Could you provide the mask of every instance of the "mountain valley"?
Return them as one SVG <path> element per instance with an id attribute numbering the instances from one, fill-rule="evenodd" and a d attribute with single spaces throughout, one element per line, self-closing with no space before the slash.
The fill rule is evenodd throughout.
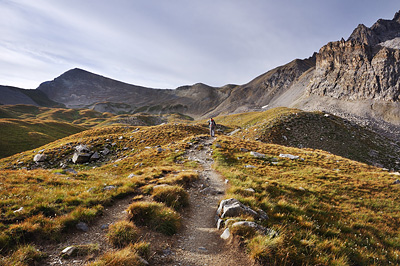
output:
<path id="1" fill-rule="evenodd" d="M 400 10 L 392 20 L 379 19 L 370 29 L 361 23 L 347 39 L 328 43 L 308 58 L 295 60 L 271 70 L 242 85 L 229 84 L 221 87 L 214 87 L 201 83 L 170 89 L 154 89 L 128 84 L 76 68 L 72 69 L 32 91 L 0 85 L 0 266 L 13 265 L 184 265 L 206 261 L 208 265 L 231 265 L 237 259 L 239 265 L 400 265 L 400 209 L 399 204 L 400 172 Z M 208 120 L 212 116 L 217 124 L 216 137 L 209 137 Z"/>

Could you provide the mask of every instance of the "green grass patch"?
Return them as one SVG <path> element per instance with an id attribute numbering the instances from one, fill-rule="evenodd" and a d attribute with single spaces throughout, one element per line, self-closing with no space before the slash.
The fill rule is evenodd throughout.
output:
<path id="1" fill-rule="evenodd" d="M 180 210 L 180 209 L 189 205 L 189 195 L 182 187 L 176 186 L 165 186 L 161 185 L 154 188 L 152 192 L 152 196 L 155 201 L 162 202 L 168 206 L 176 210 Z"/>
<path id="2" fill-rule="evenodd" d="M 129 206 L 128 210 L 129 218 L 136 224 L 140 226 L 148 226 L 153 229 L 164 234 L 168 235 L 172 235 L 176 233 L 180 227 L 181 223 L 181 218 L 179 214 L 172 209 L 168 207 L 161 203 L 153 202 L 134 202 Z"/>
<path id="3" fill-rule="evenodd" d="M 111 244 L 115 247 L 124 247 L 128 245 L 129 244 L 134 243 L 138 240 L 139 236 L 138 228 L 132 223 L 127 221 L 122 220 L 115 223 L 111 225 L 110 226 L 106 235 L 106 237 Z"/>
<path id="4" fill-rule="evenodd" d="M 106 266 L 110 265 L 117 266 L 142 266 L 147 265 L 143 261 L 139 254 L 143 249 L 140 247 L 132 245 L 128 245 L 128 246 L 120 250 L 107 252 L 106 254 L 102 255 L 99 259 L 92 263 L 89 263 L 88 266 Z"/>

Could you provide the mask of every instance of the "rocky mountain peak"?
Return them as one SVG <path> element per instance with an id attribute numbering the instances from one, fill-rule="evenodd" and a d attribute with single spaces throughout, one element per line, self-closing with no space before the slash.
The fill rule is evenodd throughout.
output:
<path id="1" fill-rule="evenodd" d="M 358 25 L 358 26 L 353 32 L 350 36 L 348 40 L 354 40 L 372 46 L 374 46 L 382 42 L 393 39 L 400 36 L 400 11 L 395 14 L 394 19 L 390 20 L 380 19 L 369 28 L 362 24 Z"/>
<path id="2" fill-rule="evenodd" d="M 400 23 L 400 11 L 398 11 L 397 13 L 396 11 L 395 17 L 394 15 L 393 21 L 395 21 L 399 23 Z"/>
<path id="3" fill-rule="evenodd" d="M 317 56 L 316 69 L 314 77 L 308 87 L 308 91 L 312 94 L 323 96 L 327 96 L 343 100 L 380 100 L 392 102 L 400 102 L 400 50 L 394 48 L 398 47 L 400 34 L 400 23 L 395 19 L 399 19 L 400 13 L 398 12 L 393 20 L 387 20 L 379 19 L 370 29 L 362 24 L 357 27 L 346 42 L 342 41 L 329 43 L 321 48 Z"/>

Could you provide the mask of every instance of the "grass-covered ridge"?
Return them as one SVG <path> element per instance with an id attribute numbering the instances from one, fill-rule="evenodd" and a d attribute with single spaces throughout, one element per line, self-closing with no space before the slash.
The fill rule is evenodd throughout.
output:
<path id="1" fill-rule="evenodd" d="M 165 203 L 178 209 L 182 206 L 186 206 L 184 201 L 178 204 L 186 196 L 181 187 L 197 178 L 197 173 L 191 170 L 196 168 L 196 164 L 190 163 L 182 156 L 189 142 L 196 136 L 208 132 L 203 128 L 198 126 L 175 124 L 148 127 L 125 127 L 119 126 L 91 129 L 40 147 L 47 156 L 47 161 L 37 165 L 31 160 L 37 152 L 33 151 L 22 153 L 0 160 L 0 254 L 12 256 L 12 251 L 20 246 L 42 239 L 54 241 L 62 238 L 64 233 L 81 221 L 89 223 L 101 214 L 106 206 L 110 205 L 115 199 L 129 195 L 139 200 L 151 197 L 158 201 L 155 219 L 165 214 L 172 215 L 172 218 L 167 217 L 169 224 L 165 228 L 155 227 L 159 231 L 169 235 L 177 231 L 173 224 L 180 225 L 180 215 L 165 205 Z M 74 147 L 79 144 L 88 145 L 93 149 L 109 147 L 110 151 L 101 162 L 96 162 L 86 165 L 73 165 L 70 160 Z M 158 189 L 152 190 L 154 186 L 164 184 L 172 189 L 168 195 L 160 194 Z M 61 162 L 65 164 L 64 168 L 59 167 Z M 175 200 L 173 194 L 177 195 Z"/>
<path id="2" fill-rule="evenodd" d="M 234 197 L 253 207 L 263 209 L 270 218 L 264 225 L 279 232 L 277 237 L 264 236 L 259 234 L 243 239 L 251 256 L 267 265 L 394 265 L 400 263 L 399 229 L 400 215 L 400 207 L 395 203 L 400 199 L 399 195 L 400 187 L 392 184 L 396 177 L 379 169 L 321 151 L 292 148 L 271 144 L 265 144 L 254 141 L 245 141 L 230 137 L 220 137 L 218 143 L 222 146 L 215 151 L 216 169 L 229 179 L 231 186 L 226 197 Z M 266 158 L 255 158 L 246 150 L 259 152 L 265 154 Z M 301 157 L 297 160 L 278 157 L 280 154 L 291 154 Z M 254 189 L 252 193 L 249 188 Z"/>
<path id="3" fill-rule="evenodd" d="M 2 158 L 24 151 L 36 148 L 48 143 L 87 129 L 85 127 L 64 122 L 50 121 L 35 119 L 0 119 L 0 158 Z"/>
<path id="4" fill-rule="evenodd" d="M 170 122 L 192 121 L 190 117 L 178 114 L 155 115 L 141 114 L 136 114 L 114 115 L 110 113 L 101 113 L 93 110 L 85 109 L 52 108 L 29 105 L 2 105 L 0 109 L 0 158 L 2 158 L 24 151 L 33 149 L 62 138 L 94 127 L 102 127 L 116 125 L 143 126 L 150 126 Z"/>
<path id="5" fill-rule="evenodd" d="M 227 126 L 241 129 L 234 135 L 243 139 L 258 140 L 265 143 L 273 143 L 292 147 L 320 149 L 354 160 L 390 169 L 394 169 L 398 170 L 400 167 L 400 145 L 389 139 L 366 128 L 353 124 L 348 121 L 333 115 L 320 112 L 307 112 L 296 109 L 283 108 L 276 108 L 263 112 L 246 113 L 227 116 L 217 118 L 217 122 Z"/>
<path id="6" fill-rule="evenodd" d="M 333 116 L 326 116 L 322 113 L 308 113 L 293 109 L 279 108 L 260 113 L 250 113 L 216 118 L 217 122 L 233 129 L 240 127 L 240 131 L 232 136 L 218 134 L 214 147 L 215 168 L 229 181 L 230 186 L 226 198 L 234 197 L 243 203 L 264 210 L 270 218 L 261 224 L 278 232 L 275 237 L 237 229 L 232 231 L 242 239 L 245 248 L 251 257 L 266 265 L 395 265 L 400 264 L 400 235 L 398 227 L 400 220 L 399 194 L 400 186 L 392 183 L 398 176 L 372 166 L 350 160 L 325 151 L 299 147 L 299 143 L 293 142 L 308 140 L 300 134 L 307 132 L 310 140 L 319 136 L 330 142 L 341 136 L 357 136 L 346 143 L 354 148 L 358 139 L 361 143 L 372 140 L 376 137 Z M 110 261 L 120 260 L 122 266 L 127 258 L 140 264 L 140 257 L 146 258 L 149 248 L 147 243 L 140 243 L 140 228 L 144 226 L 167 235 L 180 231 L 181 209 L 187 206 L 188 199 L 184 188 L 198 178 L 197 163 L 186 159 L 183 155 L 185 151 L 198 137 L 208 133 L 204 122 L 198 125 L 173 123 L 155 126 L 131 126 L 123 125 L 92 128 L 49 143 L 35 149 L 19 153 L 0 160 L 0 265 L 8 265 L 23 257 L 27 260 L 38 260 L 45 256 L 34 248 L 35 242 L 44 240 L 57 241 L 65 237 L 68 231 L 81 221 L 90 223 L 118 198 L 129 196 L 135 200 L 130 208 L 130 221 L 110 228 L 109 242 L 124 249 L 103 255 L 95 265 L 109 265 Z M 101 152 L 107 148 L 110 152 L 102 156 L 100 160 L 81 165 L 74 165 L 71 161 L 74 148 L 81 144 L 86 145 L 93 151 Z M 47 156 L 44 163 L 36 163 L 32 160 L 39 151 Z M 279 154 L 290 154 L 300 156 L 297 160 L 282 158 Z M 250 151 L 266 154 L 265 158 L 255 158 Z M 286 135 L 288 143 L 278 143 Z M 181 120 L 182 116 L 176 115 L 172 119 Z M 373 146 L 364 146 L 366 153 Z"/>

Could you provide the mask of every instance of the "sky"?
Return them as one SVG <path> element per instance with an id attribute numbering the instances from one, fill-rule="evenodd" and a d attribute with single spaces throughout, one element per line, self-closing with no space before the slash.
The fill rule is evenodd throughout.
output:
<path id="1" fill-rule="evenodd" d="M 380 18 L 391 19 L 400 8 L 400 2 L 396 0 L 252 0 L 54 0 L 0 0 L 0 84 L 34 90 L 44 81 L 52 80 L 72 68 L 81 68 L 94 73 L 131 84 L 154 88 L 164 88 L 173 89 L 183 85 L 191 85 L 199 82 L 218 87 L 227 84 L 244 84 L 267 71 L 296 59 L 308 58 L 328 42 L 347 39 L 360 22 L 369 27 Z"/>

